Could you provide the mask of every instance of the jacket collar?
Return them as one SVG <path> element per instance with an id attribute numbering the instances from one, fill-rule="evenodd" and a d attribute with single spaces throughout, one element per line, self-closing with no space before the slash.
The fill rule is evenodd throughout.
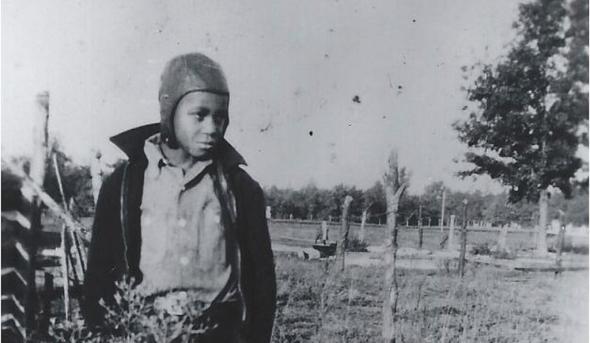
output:
<path id="1" fill-rule="evenodd" d="M 111 137 L 110 140 L 112 142 L 118 147 L 131 159 L 143 156 L 143 150 L 146 139 L 160 131 L 160 123 L 155 123 L 134 128 L 123 132 Z M 230 169 L 239 165 L 247 165 L 244 159 L 230 143 L 223 139 L 220 144 L 218 152 L 218 157 L 225 169 Z"/>

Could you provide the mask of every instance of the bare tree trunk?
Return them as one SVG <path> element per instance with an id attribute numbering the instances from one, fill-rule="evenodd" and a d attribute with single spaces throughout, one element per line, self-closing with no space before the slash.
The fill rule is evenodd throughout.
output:
<path id="1" fill-rule="evenodd" d="M 547 249 L 546 230 L 547 224 L 548 206 L 549 194 L 547 190 L 543 190 L 540 194 L 539 203 L 539 224 L 537 232 L 536 252 L 538 256 L 545 256 L 547 253 Z"/>
<path id="2" fill-rule="evenodd" d="M 337 247 L 338 251 L 337 256 L 340 256 L 341 260 L 341 270 L 345 270 L 345 252 L 348 241 L 349 230 L 350 228 L 348 217 L 349 217 L 349 208 L 351 203 L 353 199 L 351 196 L 347 195 L 344 200 L 342 207 L 342 222 L 340 235 L 341 237 L 341 241 Z"/>
<path id="3" fill-rule="evenodd" d="M 384 177 L 384 184 L 387 206 L 387 225 L 390 232 L 390 241 L 389 243 L 390 251 L 386 256 L 386 267 L 385 290 L 383 310 L 383 318 L 382 335 L 386 343 L 394 343 L 397 329 L 397 305 L 399 292 L 396 274 L 397 244 L 397 235 L 398 233 L 396 219 L 399 203 L 402 196 L 407 186 L 405 178 L 405 170 L 398 167 L 397 151 L 392 151 L 389 158 L 389 168 Z"/>

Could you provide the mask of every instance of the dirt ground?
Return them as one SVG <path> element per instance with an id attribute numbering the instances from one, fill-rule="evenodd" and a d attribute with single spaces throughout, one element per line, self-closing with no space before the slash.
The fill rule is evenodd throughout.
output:
<path id="1" fill-rule="evenodd" d="M 576 272 L 566 272 L 556 279 L 554 285 L 555 295 L 551 300 L 552 307 L 556 310 L 559 320 L 552 328 L 555 335 L 562 338 L 561 342 L 584 343 L 589 342 L 589 307 L 588 309 L 589 299 L 588 291 L 589 275 L 587 270 Z"/>

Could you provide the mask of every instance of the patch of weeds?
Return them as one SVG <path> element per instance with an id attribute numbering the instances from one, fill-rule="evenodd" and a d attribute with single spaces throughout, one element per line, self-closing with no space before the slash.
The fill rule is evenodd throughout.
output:
<path id="1" fill-rule="evenodd" d="M 137 291 L 131 287 L 129 283 L 121 282 L 116 284 L 117 290 L 115 294 L 113 303 L 108 305 L 102 300 L 100 304 L 105 310 L 104 324 L 101 329 L 90 330 L 86 325 L 79 312 L 73 313 L 71 321 L 53 319 L 49 328 L 49 335 L 52 342 L 111 342 L 115 343 L 132 342 L 157 342 L 186 341 L 213 330 L 216 326 L 199 320 L 206 306 L 204 303 L 191 302 L 191 304 L 182 308 L 182 315 L 177 316 L 168 314 L 163 311 L 155 310 L 153 302 L 148 300 Z"/>
<path id="2" fill-rule="evenodd" d="M 496 259 L 510 259 L 508 260 L 515 259 L 517 257 L 515 253 L 506 250 L 504 251 L 497 250 L 499 251 L 495 251 L 492 253 L 492 257 Z"/>
<path id="3" fill-rule="evenodd" d="M 492 251 L 488 243 L 480 243 L 473 245 L 471 249 L 470 250 L 471 255 L 491 255 Z"/>
<path id="4" fill-rule="evenodd" d="M 346 251 L 351 252 L 368 252 L 368 245 L 365 241 L 361 241 L 357 238 L 353 238 L 353 239 L 348 241 L 346 248 Z"/>

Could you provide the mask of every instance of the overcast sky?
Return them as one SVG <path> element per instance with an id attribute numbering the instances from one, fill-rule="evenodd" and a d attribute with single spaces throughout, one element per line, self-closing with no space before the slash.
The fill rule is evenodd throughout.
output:
<path id="1" fill-rule="evenodd" d="M 321 188 L 343 183 L 365 188 L 381 178 L 390 149 L 398 148 L 401 161 L 412 172 L 411 191 L 417 194 L 429 182 L 440 180 L 457 190 L 499 190 L 489 179 L 459 181 L 453 174 L 463 167 L 452 160 L 460 160 L 465 149 L 457 140 L 450 124 L 468 114 L 461 110 L 466 103 L 460 67 L 478 62 L 491 63 L 497 61 L 514 35 L 510 25 L 517 18 L 517 2 L 513 0 L 393 1 L 389 0 L 337 1 L 139 1 L 2 1 L 2 155 L 27 154 L 31 148 L 31 123 L 34 94 L 47 89 L 51 94 L 50 132 L 60 138 L 67 153 L 80 163 L 88 163 L 93 148 L 101 149 L 109 162 L 121 156 L 108 140 L 110 136 L 134 126 L 159 121 L 157 93 L 160 74 L 166 61 L 181 52 L 202 51 L 221 63 L 227 75 L 231 93 L 230 115 L 231 121 L 226 137 L 244 156 L 249 164 L 248 171 L 265 186 L 297 187 L 312 182 Z M 361 103 L 352 101 L 357 94 Z"/>

